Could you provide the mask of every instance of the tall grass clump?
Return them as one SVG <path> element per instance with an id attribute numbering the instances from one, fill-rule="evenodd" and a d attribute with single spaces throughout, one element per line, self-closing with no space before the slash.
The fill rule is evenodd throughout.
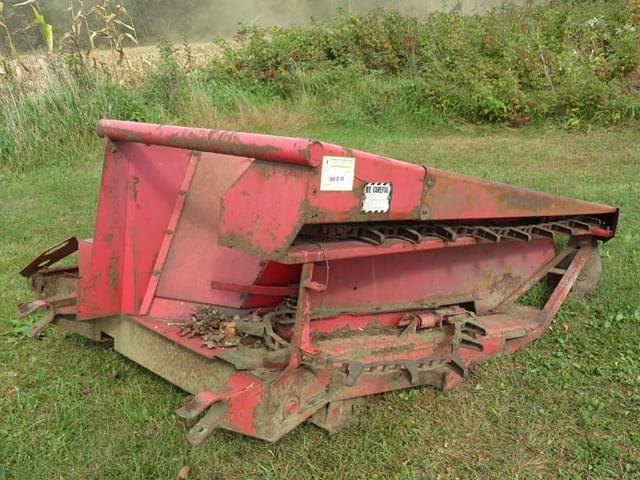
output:
<path id="1" fill-rule="evenodd" d="M 74 164 L 84 149 L 95 149 L 97 141 L 94 131 L 96 120 L 103 117 L 147 121 L 162 121 L 161 114 L 141 98 L 136 92 L 93 76 L 82 78 L 50 80 L 37 92 L 26 92 L 16 83 L 5 84 L 0 90 L 0 172 L 23 172 L 42 166 L 56 164 Z"/>

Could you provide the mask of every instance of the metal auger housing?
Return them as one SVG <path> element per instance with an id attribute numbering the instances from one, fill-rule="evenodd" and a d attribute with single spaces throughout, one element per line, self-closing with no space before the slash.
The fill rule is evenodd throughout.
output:
<path id="1" fill-rule="evenodd" d="M 20 308 L 23 316 L 44 308 L 45 314 L 29 331 L 36 338 L 49 323 L 98 341 L 110 336 L 116 350 L 190 393 L 177 414 L 197 421 L 187 436 L 192 445 L 201 444 L 217 427 L 274 442 L 306 419 L 332 432 L 346 423 L 367 395 L 422 385 L 451 388 L 477 365 L 498 354 L 517 350 L 540 336 L 572 289 L 583 294 L 594 286 L 600 271 L 597 242 L 613 238 L 619 213 L 614 207 L 560 197 L 474 178 L 307 139 L 103 120 L 96 129 L 105 139 L 104 163 L 93 239 L 71 237 L 43 253 L 21 271 L 38 299 Z M 542 309 L 516 303 L 535 284 L 546 279 L 552 288 Z M 78 251 L 76 265 L 59 267 L 55 262 Z"/>

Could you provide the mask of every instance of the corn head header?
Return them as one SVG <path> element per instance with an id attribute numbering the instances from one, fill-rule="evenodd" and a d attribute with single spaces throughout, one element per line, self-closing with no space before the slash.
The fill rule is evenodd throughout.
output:
<path id="1" fill-rule="evenodd" d="M 97 341 L 112 340 L 116 350 L 190 393 L 177 413 L 194 423 L 187 436 L 197 446 L 219 427 L 274 442 L 306 419 L 332 432 L 346 423 L 368 395 L 420 385 L 452 388 L 473 368 L 496 354 L 513 352 L 540 336 L 571 290 L 584 296 L 596 285 L 601 269 L 596 242 L 614 237 L 618 209 L 477 179 L 322 142 L 295 138 L 106 120 L 97 123 L 97 134 L 105 138 L 104 163 L 93 239 L 69 238 L 43 253 L 21 271 L 38 298 L 20 309 L 23 316 L 40 309 L 45 313 L 29 332 L 36 337 L 49 322 Z M 549 282 L 549 295 L 542 309 L 522 305 L 516 302 L 540 280 Z M 57 261 L 77 251 L 77 265 L 55 266 Z M 417 162 L 428 164 L 429 158 L 413 158 Z"/>

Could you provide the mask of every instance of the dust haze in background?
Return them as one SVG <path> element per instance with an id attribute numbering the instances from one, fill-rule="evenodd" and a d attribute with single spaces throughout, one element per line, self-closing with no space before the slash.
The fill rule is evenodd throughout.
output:
<path id="1" fill-rule="evenodd" d="M 155 0 L 131 0 L 129 3 L 140 21 L 144 22 L 143 28 L 145 36 L 174 38 L 186 33 L 190 39 L 205 40 L 219 36 L 227 38 L 231 37 L 237 32 L 239 23 L 253 22 L 259 25 L 271 25 L 308 24 L 312 18 L 326 20 L 335 17 L 339 9 L 355 12 L 362 12 L 372 9 L 381 8 L 398 10 L 407 15 L 420 17 L 435 11 L 455 11 L 466 14 L 484 13 L 508 3 L 523 5 L 537 3 L 533 0 L 214 0 L 193 0 L 166 2 Z"/>
<path id="2" fill-rule="evenodd" d="M 395 9 L 407 15 L 420 17 L 434 11 L 454 11 L 465 14 L 484 13 L 508 3 L 522 5 L 541 2 L 537 0 L 112 0 L 112 5 L 119 3 L 125 5 L 135 24 L 141 43 L 151 43 L 163 38 L 175 40 L 185 37 L 192 41 L 207 41 L 219 37 L 231 38 L 237 32 L 239 23 L 253 22 L 259 25 L 309 24 L 311 18 L 325 20 L 334 18 L 340 8 L 353 12 L 362 12 L 376 8 Z M 55 34 L 59 37 L 71 28 L 70 12 L 65 11 L 71 4 L 70 0 L 39 0 L 47 21 L 53 25 Z M 14 8 L 10 6 L 20 0 L 5 0 L 5 14 L 9 12 L 9 20 L 16 27 L 23 26 L 32 18 L 29 7 Z M 85 0 L 86 9 L 97 2 L 93 0 Z M 31 37 L 34 42 L 40 41 L 36 32 L 32 32 Z"/>

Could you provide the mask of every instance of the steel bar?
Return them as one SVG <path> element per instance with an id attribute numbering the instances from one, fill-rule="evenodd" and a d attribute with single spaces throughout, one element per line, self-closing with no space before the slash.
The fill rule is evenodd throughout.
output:
<path id="1" fill-rule="evenodd" d="M 318 153 L 323 149 L 323 145 L 319 142 L 306 139 L 281 137 L 263 134 L 257 134 L 198 128 L 192 128 L 113 120 L 100 120 L 96 126 L 96 131 L 99 136 L 108 138 L 117 142 L 134 142 L 152 145 L 156 145 L 252 158 L 270 161 L 316 167 L 320 165 L 321 157 Z"/>
<path id="2" fill-rule="evenodd" d="M 546 315 L 545 326 L 557 312 L 569 293 L 572 287 L 577 279 L 580 272 L 585 265 L 590 254 L 595 250 L 591 245 L 582 245 L 578 251 L 558 284 L 548 299 L 542 310 Z"/>

